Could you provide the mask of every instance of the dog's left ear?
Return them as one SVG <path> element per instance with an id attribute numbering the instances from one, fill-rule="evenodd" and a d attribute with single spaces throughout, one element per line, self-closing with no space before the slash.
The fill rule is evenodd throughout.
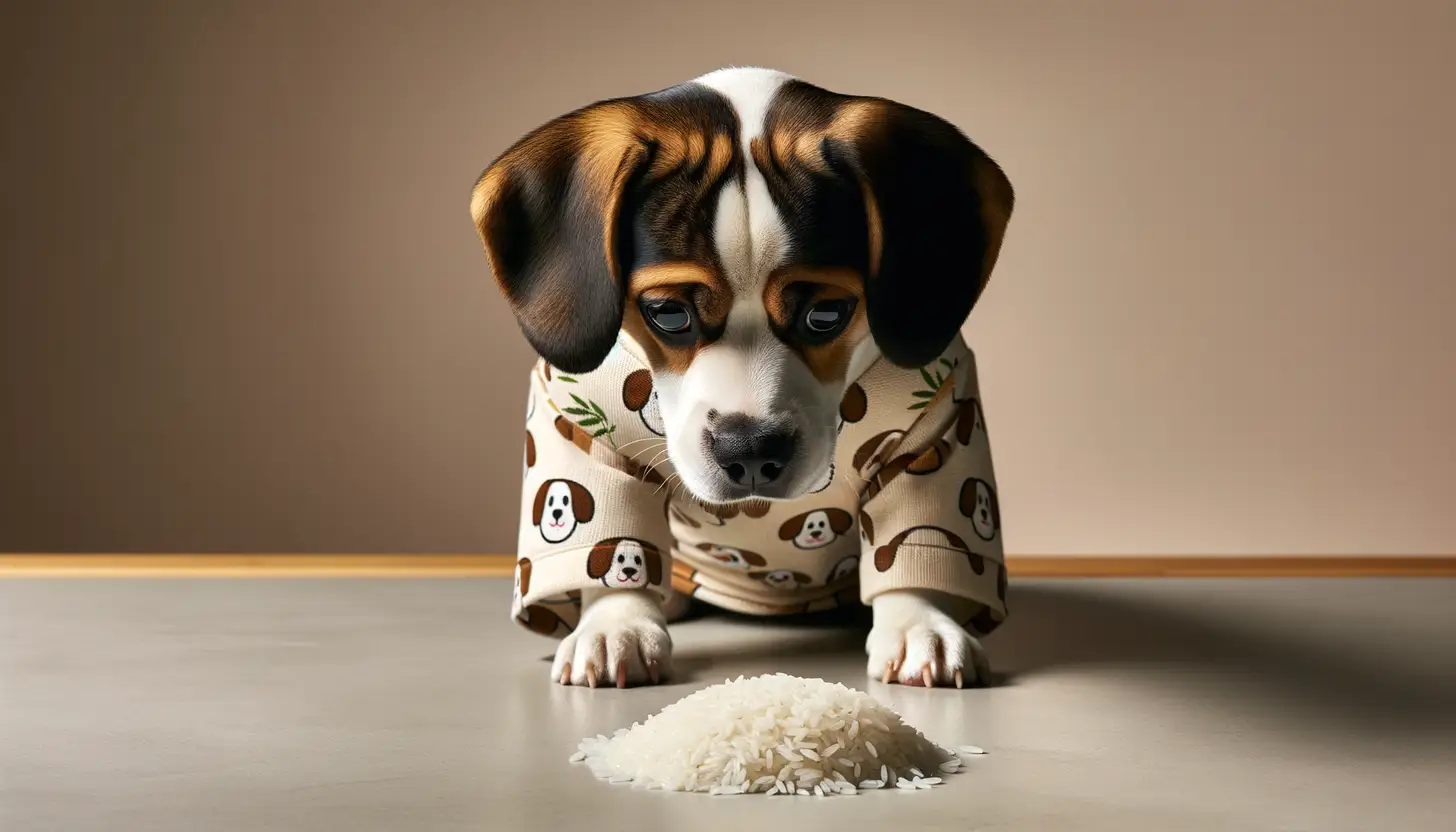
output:
<path id="1" fill-rule="evenodd" d="M 653 585 L 662 585 L 662 559 L 659 550 L 653 545 L 645 541 L 641 541 L 649 583 Z"/>
<path id="2" fill-rule="evenodd" d="M 1001 168 L 953 125 L 933 114 L 879 98 L 842 98 L 820 149 L 828 167 L 856 178 L 862 196 L 868 234 L 868 270 L 865 287 L 866 310 L 871 333 L 885 357 L 901 367 L 919 367 L 933 361 L 952 341 L 986 286 L 998 256 L 1014 202 L 1014 190 Z"/>
<path id="3" fill-rule="evenodd" d="M 621 325 L 626 279 L 620 260 L 623 198 L 650 155 L 636 128 L 642 118 L 632 99 L 615 99 L 596 103 L 555 119 L 527 135 L 491 163 L 474 186 L 470 209 L 497 283 L 512 306 L 525 337 L 549 365 L 574 374 L 588 372 L 599 366 L 614 344 Z"/>

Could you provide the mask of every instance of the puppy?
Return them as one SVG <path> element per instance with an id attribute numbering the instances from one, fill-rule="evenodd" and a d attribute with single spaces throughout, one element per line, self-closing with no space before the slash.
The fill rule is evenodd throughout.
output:
<path id="1" fill-rule="evenodd" d="M 827 608 L 854 598 L 845 583 L 857 577 L 859 599 L 874 608 L 868 671 L 884 681 L 942 686 L 983 680 L 988 666 L 979 639 L 1006 617 L 999 509 L 972 354 L 959 335 L 997 260 L 1015 197 L 1002 168 L 959 130 L 938 116 L 886 99 L 838 94 L 770 69 L 725 69 L 654 93 L 599 101 L 540 126 L 496 158 L 475 184 L 470 210 L 496 280 L 540 360 L 529 396 L 521 557 L 531 564 L 512 604 L 515 618 L 562 639 L 551 674 L 563 684 L 656 682 L 669 667 L 667 619 L 685 596 L 758 615 Z M 568 591 L 581 601 L 533 614 Z"/>

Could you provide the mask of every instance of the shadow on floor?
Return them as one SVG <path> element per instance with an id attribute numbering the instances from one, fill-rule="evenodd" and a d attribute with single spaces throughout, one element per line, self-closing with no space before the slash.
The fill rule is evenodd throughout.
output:
<path id="1" fill-rule="evenodd" d="M 1160 684 L 1156 673 L 1167 670 L 1169 681 L 1187 684 L 1217 673 L 1225 691 L 1231 681 L 1248 692 L 1244 699 L 1293 723 L 1307 720 L 1384 733 L 1429 733 L 1456 729 L 1456 686 L 1436 675 L 1417 675 L 1386 660 L 1368 646 L 1350 647 L 1335 636 L 1321 643 L 1267 626 L 1241 625 L 1236 610 L 1216 619 L 1207 606 L 1194 612 L 1124 594 L 1092 591 L 1072 586 L 1025 585 L 1013 588 L 1009 602 L 1014 612 L 1007 624 L 985 640 L 996 668 L 992 686 L 1008 686 L 1037 675 L 1080 667 L 1129 667 L 1152 673 L 1149 684 Z M 767 629 L 758 619 L 712 611 L 695 611 L 694 617 L 709 617 L 735 626 L 717 643 L 682 645 L 673 660 L 681 681 L 697 683 L 723 663 L 773 662 L 796 657 L 861 657 L 870 622 L 868 610 L 850 610 L 776 621 Z"/>

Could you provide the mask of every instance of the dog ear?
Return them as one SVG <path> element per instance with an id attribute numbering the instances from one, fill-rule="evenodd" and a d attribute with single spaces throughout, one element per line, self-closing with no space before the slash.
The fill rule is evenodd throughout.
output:
<path id="1" fill-rule="evenodd" d="M 841 509 L 833 508 L 825 510 L 827 515 L 832 529 L 836 535 L 842 535 L 848 532 L 853 525 L 853 518 L 848 512 Z"/>
<path id="2" fill-rule="evenodd" d="M 629 374 L 624 382 L 622 395 L 624 405 L 633 412 L 640 411 L 647 405 L 653 391 L 651 372 L 646 369 L 638 369 Z"/>
<path id="3" fill-rule="evenodd" d="M 859 522 L 866 540 L 869 544 L 873 545 L 874 541 L 874 526 L 871 518 L 866 512 L 862 511 L 859 514 Z"/>
<path id="4" fill-rule="evenodd" d="M 957 439 L 962 446 L 968 444 L 973 435 L 976 426 L 979 421 L 984 431 L 984 418 L 981 412 L 979 402 L 975 397 L 970 397 L 962 404 L 957 417 L 956 430 Z"/>
<path id="5" fill-rule="evenodd" d="M 511 305 L 526 338 L 548 364 L 566 372 L 585 373 L 599 366 L 614 344 L 621 326 L 626 280 L 621 254 L 629 223 L 624 222 L 624 200 L 650 156 L 641 134 L 644 118 L 632 98 L 602 101 L 566 114 L 532 131 L 494 160 L 477 181 L 472 194 L 471 213 L 497 283 Z"/>
<path id="6" fill-rule="evenodd" d="M 812 583 L 812 578 L 808 575 L 801 572 L 795 571 L 791 573 L 797 583 L 806 585 Z"/>
<path id="7" fill-rule="evenodd" d="M 941 469 L 944 465 L 950 453 L 950 446 L 944 439 L 938 439 L 921 454 L 910 461 L 904 470 L 914 475 L 926 475 Z"/>
<path id="8" fill-rule="evenodd" d="M 849 385 L 839 407 L 840 418 L 846 423 L 856 423 L 863 419 L 867 412 L 867 398 L 863 387 L 856 382 Z"/>
<path id="9" fill-rule="evenodd" d="M 897 554 L 900 541 L 898 537 L 892 539 L 889 543 L 876 549 L 874 557 L 874 564 L 877 570 L 882 573 L 888 571 L 894 564 Z"/>
<path id="10" fill-rule="evenodd" d="M 975 478 L 969 478 L 964 481 L 959 494 L 959 511 L 966 517 L 973 518 L 976 505 L 976 484 L 980 481 Z"/>
<path id="11" fill-rule="evenodd" d="M 850 173 L 859 185 L 868 232 L 868 269 L 865 284 L 866 309 L 871 333 L 886 358 L 900 367 L 918 367 L 933 361 L 955 337 L 987 283 L 998 256 L 1014 202 L 1013 188 L 1001 168 L 953 125 L 933 114 L 883 99 L 838 97 L 836 113 L 819 148 L 829 169 Z"/>
<path id="12" fill-rule="evenodd" d="M 785 521 L 781 526 L 778 532 L 779 539 L 784 541 L 793 540 L 800 532 L 807 516 L 806 514 L 800 514 Z"/>
<path id="13" fill-rule="evenodd" d="M 622 538 L 610 538 L 599 542 L 590 549 L 587 567 L 587 573 L 590 579 L 599 579 L 605 576 L 610 570 L 617 546 Z"/>
<path id="14" fill-rule="evenodd" d="M 640 541 L 644 554 L 645 565 L 647 569 L 649 583 L 653 585 L 662 585 L 662 560 L 660 552 L 656 547 L 649 543 Z"/>
<path id="15" fill-rule="evenodd" d="M 752 566 L 761 567 L 768 565 L 766 561 L 761 555 L 751 551 L 740 549 L 740 552 L 743 556 L 746 562 Z"/>
<path id="16" fill-rule="evenodd" d="M 523 558 L 518 559 L 517 566 L 518 579 L 521 597 L 523 598 L 528 594 L 532 567 L 532 563 L 529 558 Z"/>
<path id="17" fill-rule="evenodd" d="M 572 509 L 577 523 L 588 523 L 594 516 L 595 507 L 594 500 L 590 492 L 584 487 L 573 481 L 567 480 L 567 484 L 572 498 Z"/>
<path id="18" fill-rule="evenodd" d="M 549 488 L 556 480 L 547 480 L 539 487 L 533 503 L 532 516 L 532 526 L 539 526 L 543 518 L 544 512 L 545 502 Z"/>
<path id="19" fill-rule="evenodd" d="M 525 459 L 527 468 L 534 466 L 536 459 L 536 448 L 534 438 L 528 429 L 525 435 Z"/>

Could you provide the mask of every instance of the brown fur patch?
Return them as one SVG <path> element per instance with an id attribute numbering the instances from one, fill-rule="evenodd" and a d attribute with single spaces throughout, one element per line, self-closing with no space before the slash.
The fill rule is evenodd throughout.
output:
<path id="1" fill-rule="evenodd" d="M 525 433 L 525 462 L 527 469 L 535 465 L 537 452 L 534 437 L 528 429 Z"/>
<path id="2" fill-rule="evenodd" d="M 530 559 L 522 557 L 517 561 L 517 578 L 521 597 L 525 597 L 529 591 L 532 568 L 532 563 Z"/>

